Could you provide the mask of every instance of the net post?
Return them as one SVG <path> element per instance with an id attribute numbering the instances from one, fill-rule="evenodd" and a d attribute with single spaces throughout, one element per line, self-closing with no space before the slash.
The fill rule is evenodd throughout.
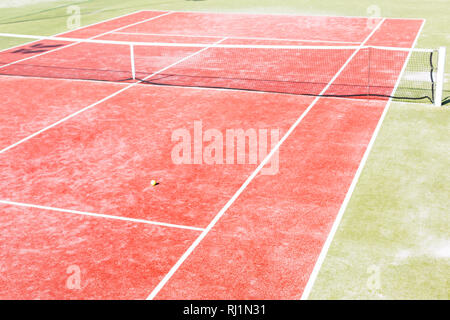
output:
<path id="1" fill-rule="evenodd" d="M 135 62 L 134 49 L 134 45 L 132 44 L 130 44 L 130 55 L 131 63 L 132 79 L 134 80 L 136 79 L 135 66 Z"/>
<path id="2" fill-rule="evenodd" d="M 444 81 L 444 73 L 445 63 L 446 51 L 446 47 L 440 47 L 438 53 L 438 63 L 437 70 L 436 87 L 435 106 L 441 107 L 442 102 L 443 87 Z"/>

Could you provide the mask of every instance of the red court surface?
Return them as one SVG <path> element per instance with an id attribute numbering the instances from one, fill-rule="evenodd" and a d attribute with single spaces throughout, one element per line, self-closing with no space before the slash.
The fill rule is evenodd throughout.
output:
<path id="1" fill-rule="evenodd" d="M 41 52 L 22 52 L 29 44 L 0 52 L 0 70 L 14 74 L 24 72 L 28 76 L 0 76 L 3 98 L 0 102 L 0 228 L 0 299 L 300 299 L 359 166 L 389 101 L 359 99 L 319 98 L 290 94 L 193 88 L 181 77 L 176 86 L 157 86 L 128 81 L 124 83 L 60 79 L 65 63 L 71 56 L 83 54 L 82 70 L 105 68 L 112 60 L 119 70 L 127 70 L 126 52 L 100 51 L 97 45 L 77 44 L 54 47 Z M 211 43 L 265 44 L 370 45 L 412 47 L 422 25 L 423 20 L 379 19 L 269 15 L 142 11 L 64 34 L 69 37 L 118 40 Z M 260 175 L 261 162 L 240 164 L 175 164 L 171 157 L 174 145 L 171 134 L 181 128 L 193 133 L 195 121 L 201 121 L 204 130 L 213 129 L 224 134 L 229 129 L 279 130 L 281 141 L 276 147 L 280 170 L 274 175 Z M 322 86 L 311 90 L 328 93 L 339 91 L 341 78 L 355 78 L 364 67 L 358 57 L 365 53 L 345 50 L 325 67 L 316 61 L 324 58 L 318 50 L 316 57 L 300 56 L 305 79 L 312 67 L 321 67 Z M 195 48 L 167 48 L 152 49 L 160 50 L 153 60 L 136 59 L 146 74 L 194 69 L 198 61 L 206 61 L 211 71 L 222 54 L 211 47 L 198 55 Z M 278 73 L 289 74 L 295 60 L 268 61 L 271 55 L 255 54 L 232 60 L 239 67 L 229 72 L 248 74 L 253 66 L 276 68 Z M 396 83 L 407 58 L 405 53 L 391 63 L 394 76 L 379 73 L 378 81 Z M 44 62 L 59 67 L 47 77 L 39 77 L 40 69 L 34 67 Z M 68 285 L 74 270 L 79 270 L 79 288 Z M 152 179 L 158 179 L 157 187 L 150 184 Z"/>

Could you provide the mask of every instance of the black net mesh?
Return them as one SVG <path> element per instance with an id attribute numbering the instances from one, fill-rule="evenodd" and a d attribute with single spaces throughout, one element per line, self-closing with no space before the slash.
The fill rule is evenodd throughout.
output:
<path id="1" fill-rule="evenodd" d="M 364 47 L 360 49 L 353 47 L 326 47 L 322 46 L 303 48 L 243 46 L 216 46 L 212 47 L 144 45 L 134 46 L 134 55 L 132 60 L 130 45 L 113 43 L 90 43 L 50 40 L 43 40 L 0 52 L 0 75 L 124 82 L 139 81 L 146 84 L 174 86 L 216 88 L 315 96 L 385 99 L 392 98 L 402 100 L 427 101 L 434 102 L 435 76 L 437 61 L 437 52 L 421 50 L 407 50 L 391 48 Z M 131 62 L 134 61 L 136 73 L 133 80 Z"/>

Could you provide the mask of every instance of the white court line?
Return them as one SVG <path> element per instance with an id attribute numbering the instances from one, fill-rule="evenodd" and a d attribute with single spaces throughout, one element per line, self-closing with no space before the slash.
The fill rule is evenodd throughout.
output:
<path id="1" fill-rule="evenodd" d="M 171 11 L 163 14 L 159 15 L 140 21 L 121 27 L 102 33 L 91 37 L 86 39 L 78 39 L 81 40 L 93 40 L 97 38 L 111 33 L 117 31 L 121 30 L 143 23 L 162 17 L 170 14 L 172 13 Z M 10 63 L 3 65 L 0 66 L 0 69 L 25 61 L 44 55 L 74 46 L 83 42 L 81 41 L 77 42 L 76 42 L 54 49 L 35 55 L 22 59 L 14 61 Z M 60 41 L 64 42 L 63 38 Z M 59 39 L 55 39 L 56 42 Z M 28 44 L 24 44 L 22 45 L 26 45 Z M 78 30 L 73 30 L 76 31 Z"/>
<path id="2" fill-rule="evenodd" d="M 154 225 L 173 228 L 193 230 L 196 231 L 203 231 L 203 228 L 194 227 L 190 226 L 166 223 L 142 219 L 138 219 L 119 216 L 87 212 L 80 211 L 76 210 L 65 209 L 46 206 L 30 204 L 11 201 L 5 200 L 0 200 L 0 203 L 10 205 L 31 208 L 41 209 L 50 211 L 61 212 L 94 217 L 111 219 L 139 223 Z"/>
<path id="3" fill-rule="evenodd" d="M 290 128 L 250 176 L 246 180 L 243 184 L 232 197 L 218 213 L 206 228 L 175 264 L 154 289 L 147 298 L 148 301 L 154 299 L 159 292 L 170 279 L 183 263 L 190 255 L 211 230 L 229 208 L 268 162 L 274 154 L 295 129 L 314 106 L 318 102 L 321 97 L 316 97 L 313 101 Z M 355 50 L 352 54 L 319 94 L 324 94 L 332 84 L 338 77 L 359 51 L 370 38 L 379 28 L 386 19 L 382 19 L 361 44 L 359 48 Z"/>
<path id="4" fill-rule="evenodd" d="M 85 111 L 90 109 L 99 104 L 106 101 L 115 96 L 126 90 L 135 86 L 140 83 L 180 63 L 185 61 L 193 56 L 197 55 L 213 46 L 222 42 L 226 40 L 226 37 L 214 43 L 209 47 L 202 48 L 202 49 L 191 54 L 156 72 L 146 77 L 139 82 L 136 82 L 129 85 L 102 99 L 74 113 L 69 115 L 50 125 L 32 134 L 9 146 L 1 150 L 0 149 L 0 154 L 1 154 L 32 138 L 68 120 Z"/>
<path id="5" fill-rule="evenodd" d="M 389 99 L 385 107 L 376 127 L 369 143 L 361 161 L 350 186 L 329 234 L 317 260 L 314 267 L 307 284 L 301 296 L 301 300 L 305 300 L 309 297 L 322 265 L 327 255 L 330 246 L 333 240 L 347 207 L 367 161 L 380 130 L 385 117 L 389 109 L 392 99 Z M 394 93 L 400 82 L 409 60 L 411 53 L 410 51 L 405 61 L 393 91 Z M 414 48 L 425 23 L 425 21 L 423 21 L 418 33 L 413 43 L 412 48 Z"/>
<path id="6" fill-rule="evenodd" d="M 238 37 L 230 36 L 227 38 L 232 39 L 253 40 L 276 41 L 302 42 L 314 42 L 337 43 L 343 43 L 356 44 L 360 44 L 360 42 L 343 41 L 325 40 L 317 40 L 295 39 L 274 38 L 254 37 Z M 154 36 L 177 37 L 181 37 L 204 38 L 223 38 L 226 36 L 221 36 L 213 35 L 215 36 L 199 35 L 191 35 L 171 34 L 149 33 L 145 33 L 123 32 L 114 32 L 112 33 L 119 34 L 133 35 Z"/>
<path id="7" fill-rule="evenodd" d="M 207 14 L 209 13 L 214 14 L 237 15 L 241 14 L 245 15 L 274 16 L 286 16 L 309 17 L 317 17 L 336 18 L 349 18 L 349 19 L 353 18 L 376 19 L 383 19 L 406 20 L 418 20 L 427 21 L 423 18 L 409 18 L 387 17 L 383 17 L 361 16 L 354 16 L 332 15 L 327 15 L 317 14 L 319 15 L 309 14 L 310 15 L 295 13 L 269 13 L 259 12 L 261 13 L 255 12 L 244 12 L 230 11 L 226 12 L 222 11 L 197 11 L 188 10 L 184 11 L 172 11 L 175 13 L 203 13 Z M 163 10 L 151 9 L 153 10 L 142 10 L 138 12 L 144 11 L 155 12 L 163 12 Z"/>
<path id="8" fill-rule="evenodd" d="M 166 87 L 174 88 L 182 90 L 207 90 L 220 91 L 233 92 L 245 94 L 259 94 L 268 95 L 273 94 L 277 95 L 281 94 L 286 95 L 290 95 L 308 97 L 314 97 L 300 94 L 283 93 L 266 91 L 259 91 L 245 90 L 229 88 L 214 88 L 193 86 L 173 85 L 156 84 L 139 82 L 137 85 L 139 87 L 151 87 L 155 88 Z M 6 75 L 1 75 L 0 73 L 0 77 L 7 77 L 5 78 L 16 77 L 26 79 L 35 79 L 51 81 L 87 82 L 92 83 L 103 83 L 106 81 L 99 80 L 77 79 L 56 78 L 40 77 L 36 76 Z M 435 108 L 439 109 L 441 108 L 434 105 L 426 102 L 421 102 L 399 101 L 403 104 L 414 106 L 420 105 L 424 106 L 428 108 Z M 322 98 L 348 100 L 346 101 L 366 100 L 366 98 L 357 98 L 347 97 L 331 96 L 327 97 L 322 95 Z M 120 85 L 124 86 L 129 85 L 129 82 L 107 81 L 109 83 Z M 377 101 L 383 101 L 382 99 Z"/>

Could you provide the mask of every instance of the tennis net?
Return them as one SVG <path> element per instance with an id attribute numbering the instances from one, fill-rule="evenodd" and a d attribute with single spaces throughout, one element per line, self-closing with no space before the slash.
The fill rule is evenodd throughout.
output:
<path id="1" fill-rule="evenodd" d="M 0 39 L 23 41 L 27 39 L 33 42 L 0 51 L 0 75 L 75 79 L 120 82 L 138 82 L 155 85 L 212 88 L 268 92 L 313 96 L 410 100 L 430 102 L 440 104 L 442 99 L 443 59 L 446 51 L 435 49 L 414 49 L 390 47 L 360 46 L 249 45 L 216 43 L 212 44 L 135 42 L 107 40 L 33 36 L 0 33 Z"/>

